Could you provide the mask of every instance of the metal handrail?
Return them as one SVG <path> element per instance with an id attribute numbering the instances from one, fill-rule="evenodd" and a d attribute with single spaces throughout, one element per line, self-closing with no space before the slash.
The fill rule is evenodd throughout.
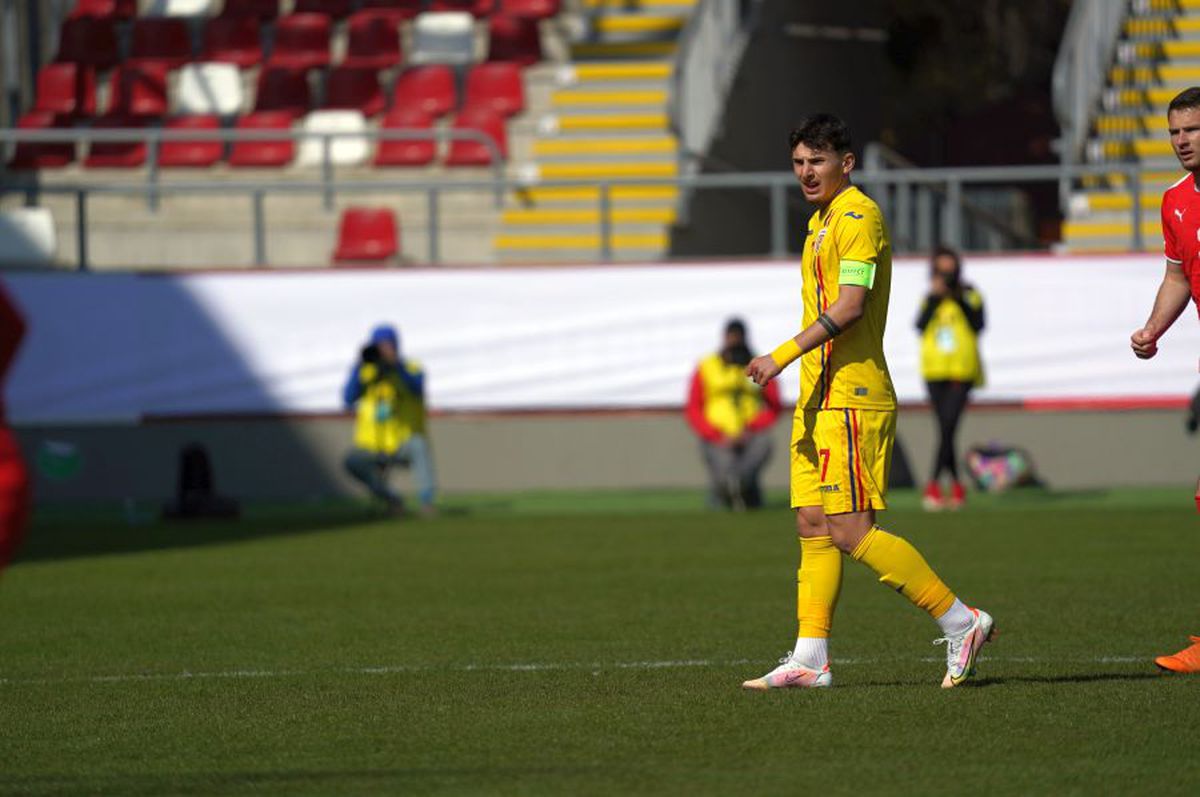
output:
<path id="1" fill-rule="evenodd" d="M 1091 123 L 1092 112 L 1098 107 L 1117 45 L 1122 24 L 1130 10 L 1130 0 L 1074 0 L 1052 72 L 1053 106 L 1062 131 L 1060 156 L 1068 163 L 1075 163 L 1081 159 Z"/>
<path id="2" fill-rule="evenodd" d="M 429 204 L 429 264 L 440 262 L 438 201 L 443 193 L 499 190 L 503 193 L 528 190 L 528 183 L 506 177 L 500 181 L 465 181 L 457 182 L 361 180 L 314 180 L 282 182 L 270 185 L 249 181 L 182 181 L 165 183 L 154 188 L 162 193 L 194 193 L 245 194 L 254 201 L 253 226 L 255 265 L 267 266 L 263 204 L 267 193 L 357 193 L 362 192 L 425 193 Z M 860 175 L 862 181 L 876 187 L 902 187 L 926 186 L 942 188 L 951 204 L 962 201 L 964 185 L 1069 180 L 1083 177 L 1121 174 L 1128 180 L 1133 198 L 1134 246 L 1141 248 L 1140 218 L 1141 174 L 1137 164 L 1118 165 L 1053 165 L 917 168 L 895 169 Z M 616 179 L 602 181 L 572 180 L 541 181 L 538 185 L 549 188 L 598 187 L 599 260 L 610 260 L 613 253 L 613 189 L 626 186 L 672 186 L 688 190 L 715 188 L 767 189 L 770 202 L 770 255 L 777 258 L 787 257 L 787 190 L 796 184 L 791 172 L 752 172 L 737 174 L 701 174 L 672 178 Z M 77 204 L 77 255 L 79 268 L 88 268 L 87 201 L 91 194 L 143 194 L 152 189 L 143 183 L 112 183 L 62 182 L 38 187 L 45 193 L 75 195 Z M 961 247 L 962 241 L 949 238 L 944 243 Z M 12 188 L 0 181 L 0 192 Z"/>
<path id="3" fill-rule="evenodd" d="M 235 143 L 243 141 L 272 141 L 289 140 L 294 143 L 316 139 L 322 142 L 321 170 L 325 209 L 333 208 L 334 164 L 331 157 L 331 147 L 335 139 L 367 139 L 373 142 L 395 140 L 444 141 L 463 140 L 481 144 L 488 150 L 493 178 L 493 190 L 496 207 L 503 206 L 505 162 L 498 145 L 492 137 L 478 130 L 449 128 L 393 128 L 357 131 L 251 130 L 224 129 L 212 130 L 181 130 L 157 128 L 39 129 L 0 128 L 0 143 L 87 143 L 141 143 L 147 146 L 146 169 L 146 199 L 151 210 L 156 209 L 161 192 L 159 150 L 163 142 L 208 142 Z M 39 185 L 37 190 L 45 190 L 45 186 Z"/>

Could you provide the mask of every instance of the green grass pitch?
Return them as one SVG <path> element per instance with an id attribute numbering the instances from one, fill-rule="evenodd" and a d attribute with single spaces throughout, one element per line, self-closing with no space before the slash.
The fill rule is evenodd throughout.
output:
<path id="1" fill-rule="evenodd" d="M 796 544 L 783 506 L 741 516 L 704 513 L 694 493 L 461 498 L 444 517 L 424 523 L 366 519 L 358 507 L 258 510 L 234 524 L 129 526 L 115 513 L 42 513 L 19 560 L 0 581 L 0 794 L 935 794 L 1196 794 L 1200 777 L 1200 677 L 1160 676 L 1150 661 L 1200 631 L 1200 528 L 1186 488 L 1175 490 L 1019 497 L 978 501 L 961 514 L 925 515 L 903 494 L 882 522 L 915 542 L 955 590 L 995 614 L 1000 630 L 972 686 L 944 692 L 936 625 L 849 561 L 833 641 L 835 688 L 819 692 L 745 693 L 738 684 L 771 668 L 793 640 Z"/>

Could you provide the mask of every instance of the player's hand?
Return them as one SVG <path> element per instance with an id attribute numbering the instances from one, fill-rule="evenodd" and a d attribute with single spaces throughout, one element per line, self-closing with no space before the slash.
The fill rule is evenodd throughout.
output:
<path id="1" fill-rule="evenodd" d="M 1131 336 L 1131 347 L 1135 355 L 1140 359 L 1149 359 L 1155 356 L 1157 352 L 1157 337 L 1149 329 L 1143 328 L 1134 332 Z"/>
<path id="2" fill-rule="evenodd" d="M 764 386 L 773 378 L 780 373 L 781 369 L 769 355 L 762 355 L 753 359 L 746 368 L 746 375 L 759 386 Z"/>

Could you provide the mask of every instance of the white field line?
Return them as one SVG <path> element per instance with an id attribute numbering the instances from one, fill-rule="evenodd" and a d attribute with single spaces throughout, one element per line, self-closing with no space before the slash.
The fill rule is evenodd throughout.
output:
<path id="1" fill-rule="evenodd" d="M 391 665 L 320 670 L 270 670 L 238 669 L 234 670 L 162 673 L 141 673 L 30 678 L 0 678 L 0 686 L 35 685 L 70 683 L 114 683 L 148 681 L 178 681 L 212 679 L 255 679 L 297 677 L 335 673 L 349 675 L 375 675 L 421 673 L 512 672 L 586 671 L 597 673 L 615 670 L 648 670 L 715 667 L 719 668 L 749 666 L 756 663 L 765 666 L 765 661 L 754 659 L 720 660 L 706 659 L 686 659 L 615 662 L 545 662 L 449 665 Z M 1107 655 L 1098 657 L 1066 659 L 1026 656 L 980 656 L 980 662 L 1025 663 L 1057 663 L 1104 664 L 1150 662 L 1151 656 Z M 836 666 L 852 666 L 904 660 L 900 658 L 834 658 L 831 663 Z M 919 657 L 919 661 L 927 663 L 944 662 L 944 657 Z"/>

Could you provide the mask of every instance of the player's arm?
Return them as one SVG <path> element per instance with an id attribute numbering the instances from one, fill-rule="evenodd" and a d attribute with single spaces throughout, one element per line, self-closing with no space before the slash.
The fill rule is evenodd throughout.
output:
<path id="1" fill-rule="evenodd" d="M 1151 314 L 1145 324 L 1131 335 L 1131 347 L 1135 355 L 1142 360 L 1152 358 L 1157 352 L 1157 340 L 1165 333 L 1184 310 L 1191 296 L 1191 289 L 1181 263 L 1167 261 L 1164 277 L 1159 287 Z"/>

